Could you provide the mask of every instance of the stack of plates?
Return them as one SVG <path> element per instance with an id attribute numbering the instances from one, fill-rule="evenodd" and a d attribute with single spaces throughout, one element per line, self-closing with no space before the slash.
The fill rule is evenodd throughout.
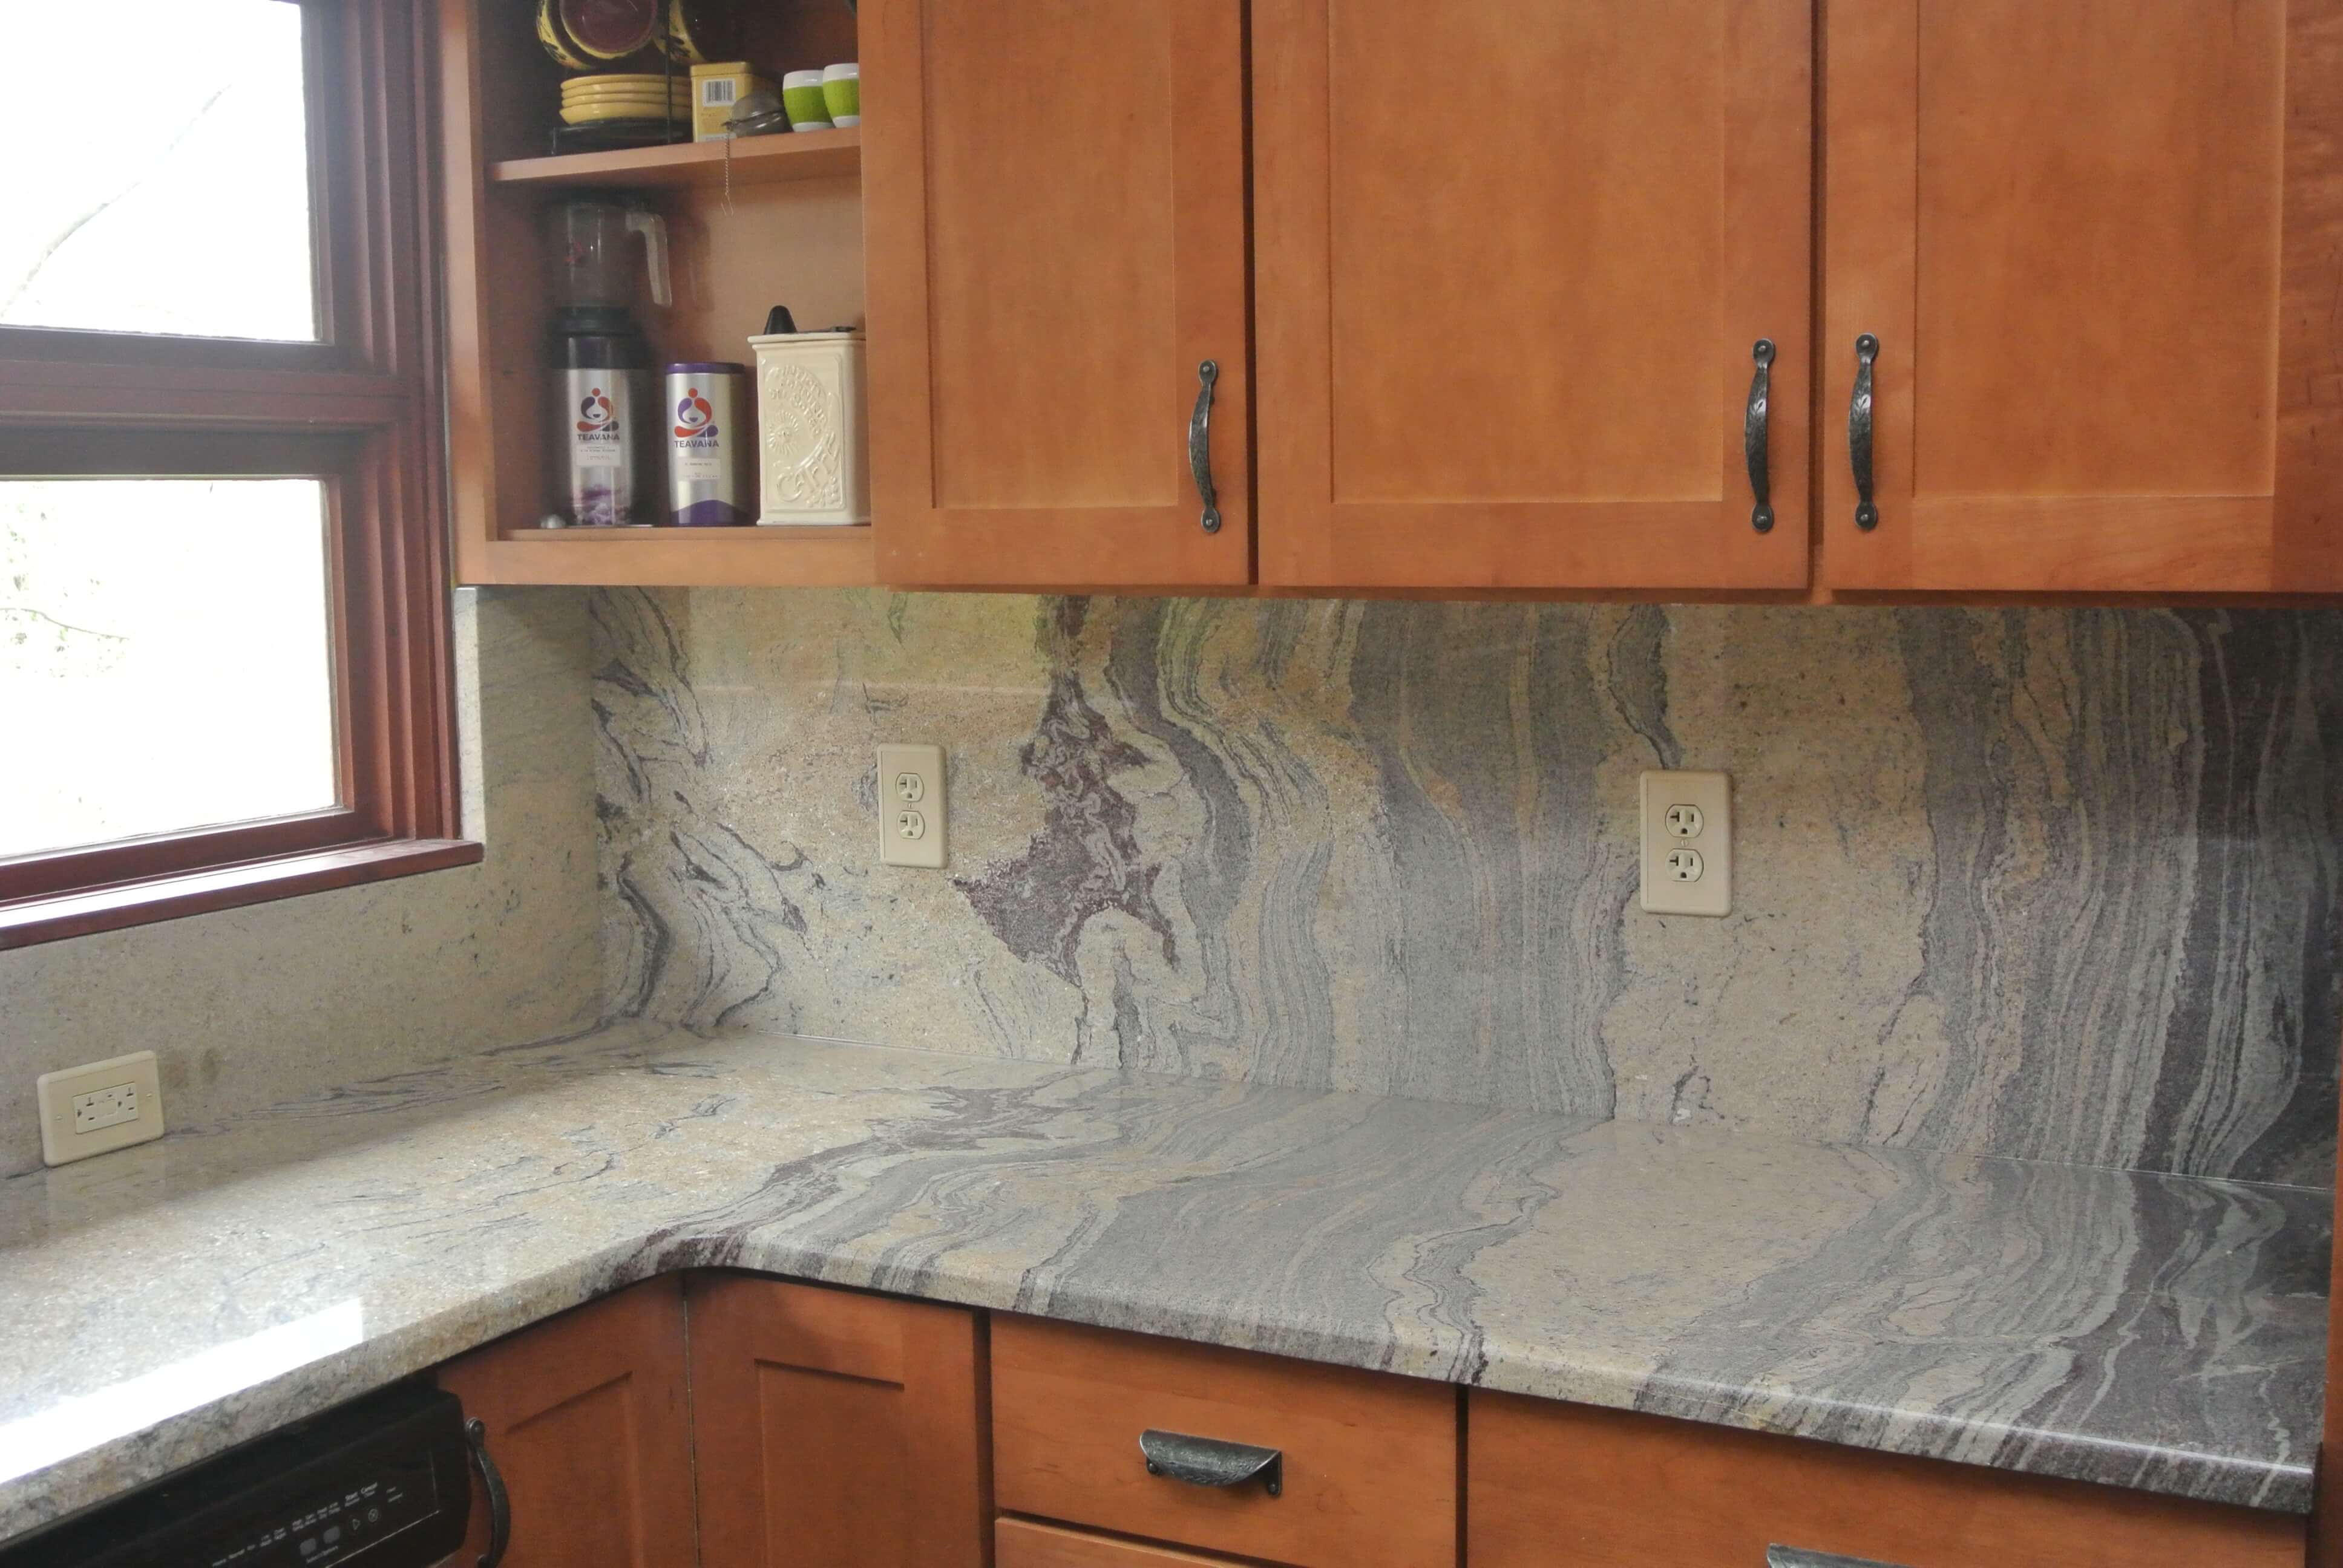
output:
<path id="1" fill-rule="evenodd" d="M 688 77 L 669 78 L 657 75 L 599 74 L 569 78 L 562 83 L 561 119 L 572 126 L 616 120 L 659 119 L 670 116 L 687 122 L 691 118 L 691 85 Z"/>

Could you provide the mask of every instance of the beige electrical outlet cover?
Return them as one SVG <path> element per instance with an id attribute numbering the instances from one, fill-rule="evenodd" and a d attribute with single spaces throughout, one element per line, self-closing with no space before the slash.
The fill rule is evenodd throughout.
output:
<path id="1" fill-rule="evenodd" d="M 888 744 L 877 747 L 880 858 L 882 864 L 940 869 L 947 863 L 947 794 L 943 752 L 940 746 Z"/>
<path id="2" fill-rule="evenodd" d="M 1641 776 L 1641 907 L 1646 913 L 1721 917 L 1730 914 L 1734 897 L 1730 775 L 1705 771 L 1645 771 Z M 1670 868 L 1673 851 L 1689 851 L 1697 858 L 1697 879 L 1684 880 Z M 1694 807 L 1692 814 L 1676 814 L 1677 821 L 1694 829 L 1689 834 L 1671 829 L 1672 807 Z"/>
<path id="3" fill-rule="evenodd" d="M 156 1055 L 149 1050 L 41 1075 L 35 1081 L 45 1163 L 54 1167 L 160 1138 L 165 1131 Z M 126 1084 L 135 1087 L 139 1100 L 137 1115 L 131 1120 L 85 1132 L 75 1133 L 73 1101 L 76 1096 Z"/>

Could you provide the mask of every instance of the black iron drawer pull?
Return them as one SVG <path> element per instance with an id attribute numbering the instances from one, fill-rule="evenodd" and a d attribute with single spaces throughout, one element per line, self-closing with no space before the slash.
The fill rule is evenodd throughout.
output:
<path id="1" fill-rule="evenodd" d="M 1898 1568 L 1899 1565 L 1808 1551 L 1775 1544 L 1769 1547 L 1766 1557 L 1766 1568 Z"/>
<path id="2" fill-rule="evenodd" d="M 1216 534 L 1222 527 L 1222 514 L 1218 508 L 1210 457 L 1210 425 L 1218 373 L 1217 361 L 1206 358 L 1199 366 L 1200 388 L 1189 427 L 1189 455 L 1195 485 L 1202 504 L 1202 527 L 1206 534 Z"/>
<path id="3" fill-rule="evenodd" d="M 1151 1430 L 1141 1433 L 1139 1443 L 1149 1473 L 1199 1486 L 1233 1487 L 1259 1478 L 1269 1497 L 1282 1496 L 1282 1453 L 1281 1450 Z"/>
<path id="4" fill-rule="evenodd" d="M 511 1523 L 508 1497 L 496 1464 L 487 1450 L 484 1422 L 476 1417 L 467 1421 L 464 1432 L 474 1466 L 479 1475 L 487 1496 L 490 1525 L 490 1538 L 486 1551 L 478 1556 L 477 1568 L 498 1568 L 508 1547 Z"/>
<path id="5" fill-rule="evenodd" d="M 1771 505 L 1768 456 L 1768 427 L 1770 396 L 1770 368 L 1777 353 L 1774 341 L 1761 338 L 1754 346 L 1752 356 L 1755 367 L 1745 421 L 1745 447 L 1749 478 L 1754 498 L 1752 526 L 1760 535 L 1771 532 L 1776 517 Z"/>
<path id="6" fill-rule="evenodd" d="M 1855 514 L 1856 528 L 1866 532 L 1876 528 L 1880 518 L 1875 498 L 1874 455 L 1874 366 L 1881 349 L 1878 337 L 1867 333 L 1859 337 L 1856 343 L 1858 367 L 1849 414 L 1849 450 L 1859 502 Z"/>

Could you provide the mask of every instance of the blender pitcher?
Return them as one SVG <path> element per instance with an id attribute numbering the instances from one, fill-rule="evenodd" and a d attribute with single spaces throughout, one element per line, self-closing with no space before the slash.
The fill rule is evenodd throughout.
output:
<path id="1" fill-rule="evenodd" d="M 671 305 L 667 233 L 663 219 L 639 200 L 621 196 L 595 194 L 563 201 L 551 210 L 552 251 L 560 273 L 556 281 L 556 301 L 560 307 L 631 309 L 638 277 L 631 251 L 631 237 L 642 235 L 652 303 L 662 307 Z"/>
<path id="2" fill-rule="evenodd" d="M 659 513 L 653 462 L 656 406 L 648 342 L 630 311 L 637 282 L 631 240 L 640 234 L 653 304 L 663 307 L 672 303 L 664 220 L 641 202 L 611 196 L 588 196 L 560 203 L 549 212 L 549 250 L 557 268 L 554 288 L 557 308 L 549 335 L 553 513 L 578 527 L 620 527 L 656 520 Z"/>

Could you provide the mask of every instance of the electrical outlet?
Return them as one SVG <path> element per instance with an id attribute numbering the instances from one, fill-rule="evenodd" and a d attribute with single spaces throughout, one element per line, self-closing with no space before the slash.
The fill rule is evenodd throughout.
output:
<path id="1" fill-rule="evenodd" d="M 35 1081 L 45 1162 L 53 1167 L 161 1137 L 165 1130 L 156 1054 L 150 1050 L 42 1075 Z"/>
<path id="2" fill-rule="evenodd" d="M 877 749 L 880 813 L 880 859 L 883 864 L 940 869 L 947 862 L 947 792 L 942 749 L 932 745 L 881 745 Z"/>
<path id="3" fill-rule="evenodd" d="M 100 1090 L 72 1097 L 73 1131 L 76 1134 L 85 1134 L 136 1119 L 138 1112 L 138 1091 L 136 1082 L 123 1082 Z"/>
<path id="4" fill-rule="evenodd" d="M 1729 776 L 1721 772 L 1648 771 L 1641 774 L 1641 907 L 1645 912 L 1716 917 L 1730 914 L 1732 907 L 1731 787 Z"/>

